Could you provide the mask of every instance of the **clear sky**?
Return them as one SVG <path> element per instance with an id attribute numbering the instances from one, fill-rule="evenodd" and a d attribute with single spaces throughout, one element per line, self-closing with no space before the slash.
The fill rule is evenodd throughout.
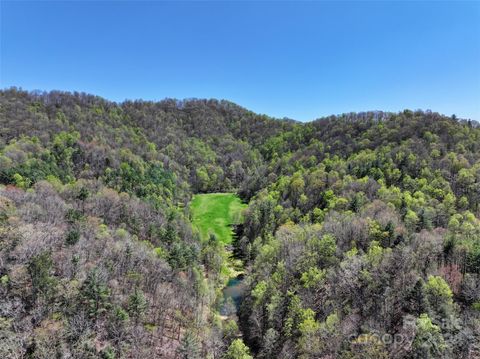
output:
<path id="1" fill-rule="evenodd" d="M 15 86 L 27 89 L 85 91 L 113 100 L 136 99 L 159 100 L 166 97 L 181 98 L 209 98 L 228 99 L 256 112 L 306 121 L 325 115 L 367 110 L 429 109 L 450 115 L 480 120 L 480 2 L 169 2 L 104 2 L 94 1 L 72 2 L 12 2 L 1 0 L 1 41 L 0 88 Z"/>

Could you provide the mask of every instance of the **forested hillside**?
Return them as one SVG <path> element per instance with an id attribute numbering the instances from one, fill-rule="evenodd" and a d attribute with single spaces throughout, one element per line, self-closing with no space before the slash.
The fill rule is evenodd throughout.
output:
<path id="1" fill-rule="evenodd" d="M 480 126 L 474 122 L 422 111 L 352 113 L 303 123 L 258 115 L 227 101 L 203 100 L 126 101 L 120 104 L 82 93 L 41 93 L 11 89 L 0 91 L 0 357 L 12 358 L 480 358 Z M 225 247 L 212 236 L 206 240 L 192 224 L 190 202 L 194 193 L 237 192 L 248 205 L 234 245 L 234 254 L 244 262 L 247 291 L 238 315 L 220 317 L 221 289 L 228 279 Z"/>
<path id="2" fill-rule="evenodd" d="M 257 188 L 246 215 L 245 235 L 239 243 L 244 257 L 251 265 L 249 280 L 250 294 L 244 303 L 241 317 L 246 341 L 261 358 L 474 358 L 480 357 L 480 129 L 477 124 L 431 113 L 405 111 L 399 114 L 367 113 L 334 117 L 299 126 L 268 139 L 260 150 L 268 164 L 264 181 Z"/>

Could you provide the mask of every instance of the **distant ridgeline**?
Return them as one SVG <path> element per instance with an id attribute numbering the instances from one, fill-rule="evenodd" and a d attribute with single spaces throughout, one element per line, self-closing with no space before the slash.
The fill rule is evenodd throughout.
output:
<path id="1" fill-rule="evenodd" d="M 99 358 L 145 357 L 184 358 L 473 358 L 480 357 L 480 126 L 475 122 L 423 111 L 349 113 L 304 123 L 261 116 L 227 101 L 201 100 L 128 101 L 117 104 L 85 93 L 26 92 L 14 88 L 0 91 L 0 350 L 0 358 Z M 202 233 L 209 207 L 188 206 L 195 193 L 235 192 L 249 205 L 244 214 L 243 236 L 232 243 L 246 269 L 246 294 L 237 318 L 219 320 L 221 288 L 226 282 L 225 259 Z"/>

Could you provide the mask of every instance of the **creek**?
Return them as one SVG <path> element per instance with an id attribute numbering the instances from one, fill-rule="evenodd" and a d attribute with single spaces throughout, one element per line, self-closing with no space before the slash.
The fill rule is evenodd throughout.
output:
<path id="1" fill-rule="evenodd" d="M 245 289 L 244 276 L 245 275 L 241 274 L 234 278 L 230 278 L 227 284 L 223 290 L 223 303 L 220 310 L 220 314 L 226 316 L 230 315 L 235 314 L 239 311 L 241 305 L 245 294 Z"/>

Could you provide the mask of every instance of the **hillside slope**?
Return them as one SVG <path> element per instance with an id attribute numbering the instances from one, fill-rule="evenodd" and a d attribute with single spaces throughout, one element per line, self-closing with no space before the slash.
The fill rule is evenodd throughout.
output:
<path id="1" fill-rule="evenodd" d="M 0 340 L 0 357 L 141 358 L 145 357 L 216 358 L 238 352 L 260 358 L 471 358 L 480 357 L 480 128 L 477 123 L 429 112 L 406 110 L 400 113 L 370 112 L 333 116 L 306 123 L 267 118 L 226 101 L 200 100 L 113 103 L 92 95 L 57 92 L 32 93 L 11 89 L 0 91 Z M 234 319 L 219 321 L 220 291 L 226 280 L 223 272 L 225 257 L 215 243 L 201 240 L 188 205 L 195 193 L 236 192 L 248 203 L 242 237 L 232 245 L 245 264 L 247 293 L 240 311 L 238 327 Z M 240 329 L 248 349 L 238 338 Z"/>

